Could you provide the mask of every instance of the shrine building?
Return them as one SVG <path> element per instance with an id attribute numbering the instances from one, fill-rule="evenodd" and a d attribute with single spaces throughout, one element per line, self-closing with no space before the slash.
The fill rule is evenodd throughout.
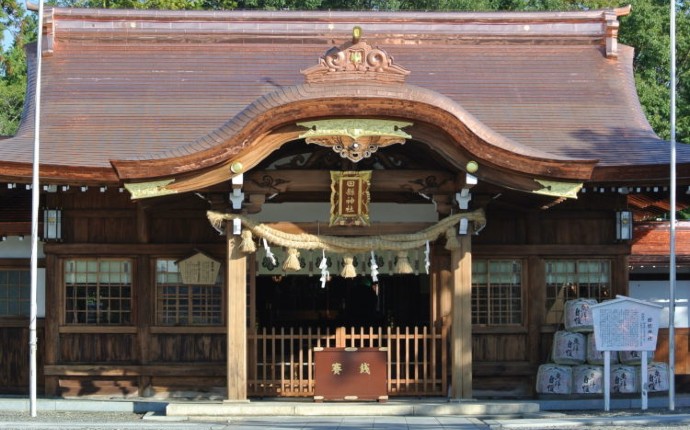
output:
<path id="1" fill-rule="evenodd" d="M 383 348 L 386 396 L 448 396 L 452 398 L 533 398 L 537 368 L 548 360 L 554 332 L 563 324 L 563 302 L 576 298 L 608 299 L 620 294 L 654 297 L 664 282 L 652 282 L 630 292 L 631 268 L 662 260 L 665 252 L 645 247 L 647 257 L 632 258 L 633 228 L 659 215 L 648 211 L 649 202 L 669 202 L 669 144 L 653 132 L 638 101 L 633 74 L 633 47 L 617 43 L 620 20 L 630 8 L 575 12 L 510 12 L 488 13 L 168 11 L 47 8 L 43 28 L 40 124 L 40 196 L 38 390 L 45 396 L 175 396 L 190 392 L 229 399 L 315 396 L 314 356 L 322 348 Z M 27 99 L 18 133 L 0 139 L 0 393 L 27 393 L 32 165 L 35 119 L 36 47 L 30 45 Z M 678 204 L 687 205 L 690 182 L 690 147 L 678 145 Z M 688 349 L 679 347 L 676 372 L 680 380 L 690 375 Z M 667 354 L 668 330 L 662 326 L 656 360 Z M 688 328 L 676 329 L 677 345 L 688 344 Z"/>

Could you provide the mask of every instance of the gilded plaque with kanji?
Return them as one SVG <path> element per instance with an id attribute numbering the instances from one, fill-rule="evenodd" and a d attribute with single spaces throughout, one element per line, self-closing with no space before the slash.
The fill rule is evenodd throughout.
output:
<path id="1" fill-rule="evenodd" d="M 332 190 L 331 197 L 331 211 L 330 226 L 367 226 L 370 224 L 369 217 L 369 212 L 371 171 L 331 171 L 331 186 Z"/>

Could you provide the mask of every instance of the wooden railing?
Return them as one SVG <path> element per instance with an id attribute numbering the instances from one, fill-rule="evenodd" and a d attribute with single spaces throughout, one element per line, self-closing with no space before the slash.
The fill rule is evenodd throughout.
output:
<path id="1" fill-rule="evenodd" d="M 446 395 L 448 374 L 448 328 L 421 327 L 340 327 L 335 329 L 321 328 L 261 328 L 250 331 L 248 337 L 248 386 L 250 396 L 261 396 L 306 397 L 314 395 L 314 361 L 313 348 L 319 347 L 387 348 L 387 380 L 389 396 Z"/>

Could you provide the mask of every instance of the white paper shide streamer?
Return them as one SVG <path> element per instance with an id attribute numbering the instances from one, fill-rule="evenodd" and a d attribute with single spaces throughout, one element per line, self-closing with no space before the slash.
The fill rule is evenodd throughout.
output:
<path id="1" fill-rule="evenodd" d="M 424 253 L 425 257 L 425 268 L 426 274 L 429 274 L 430 268 L 430 245 L 429 241 L 426 241 L 425 249 Z"/>
<path id="2" fill-rule="evenodd" d="M 371 277 L 373 282 L 378 282 L 378 265 L 377 265 L 374 251 L 372 249 L 371 254 L 370 264 L 371 270 Z"/>
<path id="3" fill-rule="evenodd" d="M 266 254 L 266 256 L 270 259 L 273 266 L 277 266 L 277 262 L 275 257 L 270 248 L 266 239 L 264 237 L 263 240 L 263 246 L 265 250 Z"/>
<path id="4" fill-rule="evenodd" d="M 321 283 L 321 288 L 325 288 L 325 285 L 330 275 L 329 271 L 328 270 L 328 266 L 327 259 L 325 255 L 325 250 L 322 250 L 322 258 L 320 263 L 318 267 L 321 271 L 321 275 L 320 279 Z"/>

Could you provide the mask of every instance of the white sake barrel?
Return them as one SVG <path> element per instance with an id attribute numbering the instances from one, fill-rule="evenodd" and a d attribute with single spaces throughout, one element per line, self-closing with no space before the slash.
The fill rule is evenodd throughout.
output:
<path id="1" fill-rule="evenodd" d="M 536 388 L 537 393 L 544 394 L 571 394 L 572 374 L 572 368 L 569 366 L 564 366 L 550 363 L 541 365 L 538 370 Z"/>
<path id="2" fill-rule="evenodd" d="M 583 365 L 573 366 L 573 372 L 572 393 L 579 394 L 603 393 L 603 369 L 601 366 Z"/>
<path id="3" fill-rule="evenodd" d="M 611 365 L 611 393 L 633 393 L 638 392 L 638 375 L 639 371 L 635 366 L 621 365 Z"/>
<path id="4" fill-rule="evenodd" d="M 641 383 L 647 384 L 647 390 L 651 392 L 668 391 L 669 387 L 669 372 L 667 363 L 657 362 L 652 362 L 648 364 L 647 371 L 647 378 L 640 377 Z"/>
<path id="5" fill-rule="evenodd" d="M 628 365 L 641 365 L 641 359 L 642 351 L 620 351 L 619 354 L 620 363 Z M 654 357 L 654 351 L 648 351 L 647 355 L 648 359 L 648 363 L 652 361 Z"/>
<path id="6" fill-rule="evenodd" d="M 594 332 L 587 334 L 587 341 L 586 362 L 590 364 L 600 365 L 604 365 L 604 351 L 598 351 L 596 348 L 596 344 L 594 334 Z M 618 363 L 619 359 L 616 351 L 612 351 L 610 355 L 610 363 L 613 364 Z"/>
<path id="7" fill-rule="evenodd" d="M 566 330 L 574 332 L 593 332 L 593 320 L 590 306 L 598 303 L 595 299 L 575 299 L 566 301 L 565 306 L 565 311 L 564 322 Z"/>
<path id="8" fill-rule="evenodd" d="M 552 358 L 555 363 L 560 364 L 578 365 L 585 363 L 586 351 L 586 339 L 584 335 L 585 334 L 566 331 L 556 331 L 554 335 L 552 351 Z"/>

